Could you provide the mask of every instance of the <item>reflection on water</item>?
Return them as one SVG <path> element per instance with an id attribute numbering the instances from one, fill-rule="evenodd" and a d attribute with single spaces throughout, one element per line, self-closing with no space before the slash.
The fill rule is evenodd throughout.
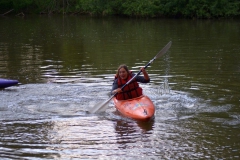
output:
<path id="1" fill-rule="evenodd" d="M 70 81 L 70 83 L 59 83 L 31 84 L 12 87 L 1 91 L 1 112 L 0 119 L 2 122 L 1 127 L 1 143 L 2 151 L 0 152 L 2 157 L 15 158 L 25 157 L 60 158 L 100 158 L 107 159 L 116 158 L 118 154 L 132 158 L 144 157 L 181 158 L 204 158 L 206 155 L 202 147 L 213 148 L 208 152 L 216 158 L 220 157 L 214 147 L 218 140 L 216 137 L 223 137 L 221 130 L 213 136 L 212 133 L 215 127 L 207 127 L 217 124 L 217 127 L 227 124 L 226 117 L 221 119 L 214 116 L 221 112 L 229 113 L 231 106 L 218 108 L 213 106 L 209 108 L 205 106 L 202 100 L 187 93 L 171 90 L 169 94 L 158 94 L 158 89 L 150 85 L 144 85 L 143 88 L 145 92 L 153 101 L 156 107 L 155 118 L 150 121 L 144 122 L 132 120 L 121 116 L 110 103 L 106 113 L 100 114 L 88 114 L 84 111 L 98 102 L 108 98 L 109 86 L 107 83 L 99 87 L 94 83 L 74 83 Z M 233 134 L 237 134 L 239 122 L 235 116 L 235 124 L 236 128 L 231 129 L 232 135 L 228 138 L 232 139 Z M 203 137 L 208 137 L 205 142 L 202 141 Z M 237 150 L 237 146 L 233 146 L 232 150 Z M 231 145 L 227 142 L 223 146 Z M 101 88 L 102 92 L 97 92 Z M 225 151 L 223 147 L 220 151 Z M 229 125 L 232 120 L 229 119 Z"/>
<path id="2" fill-rule="evenodd" d="M 14 159 L 50 158 L 61 159 L 79 158 L 84 159 L 160 159 L 239 159 L 240 145 L 237 140 L 239 136 L 239 96 L 240 65 L 239 60 L 239 22 L 234 20 L 214 21 L 198 21 L 180 20 L 105 18 L 73 17 L 35 17 L 21 19 L 15 16 L 0 20 L 0 78 L 18 79 L 21 83 L 20 85 L 0 90 L 0 157 Z M 123 63 L 127 64 L 132 71 L 136 72 L 150 60 L 170 40 L 174 43 L 167 54 L 154 62 L 147 70 L 151 78 L 151 84 L 141 84 L 145 94 L 151 98 L 156 107 L 155 117 L 152 121 L 140 122 L 123 117 L 116 111 L 111 101 L 106 112 L 101 114 L 87 114 L 86 111 L 97 103 L 108 99 L 114 75 L 118 66 Z"/>

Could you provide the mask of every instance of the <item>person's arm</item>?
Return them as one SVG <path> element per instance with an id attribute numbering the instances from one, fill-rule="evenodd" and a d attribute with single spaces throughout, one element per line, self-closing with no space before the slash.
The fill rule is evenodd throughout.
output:
<path id="1" fill-rule="evenodd" d="M 112 85 L 112 86 L 111 94 L 115 94 L 112 92 L 119 87 L 118 86 L 116 79 L 115 79 Z"/>
<path id="2" fill-rule="evenodd" d="M 145 83 L 149 83 L 150 82 L 150 78 L 149 78 L 148 74 L 144 68 L 141 68 L 143 73 L 143 76 L 137 76 L 136 79 L 138 82 Z M 133 76 L 135 75 L 134 73 Z"/>
<path id="3" fill-rule="evenodd" d="M 148 74 L 144 68 L 145 67 L 141 68 L 142 72 L 144 76 L 144 78 L 147 83 L 150 82 L 150 78 L 149 78 Z"/>
<path id="4" fill-rule="evenodd" d="M 111 94 L 113 95 L 118 92 L 118 93 L 121 92 L 121 88 L 118 88 L 118 80 L 116 80 L 118 79 L 114 80 L 112 87 Z"/>

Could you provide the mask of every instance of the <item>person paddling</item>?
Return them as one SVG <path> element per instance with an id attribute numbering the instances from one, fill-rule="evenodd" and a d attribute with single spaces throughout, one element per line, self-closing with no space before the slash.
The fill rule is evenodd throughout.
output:
<path id="1" fill-rule="evenodd" d="M 140 87 L 139 86 L 138 82 L 145 83 L 149 83 L 150 81 L 148 74 L 144 68 L 143 66 L 141 69 L 143 76 L 136 76 L 136 77 L 132 82 L 127 85 L 122 89 L 120 88 L 124 85 L 133 77 L 136 75 L 127 69 L 129 68 L 124 64 L 123 64 L 119 66 L 112 86 L 112 90 L 111 92 L 112 94 L 119 93 L 115 95 L 118 100 L 124 100 L 138 97 L 142 95 L 142 88 Z"/>

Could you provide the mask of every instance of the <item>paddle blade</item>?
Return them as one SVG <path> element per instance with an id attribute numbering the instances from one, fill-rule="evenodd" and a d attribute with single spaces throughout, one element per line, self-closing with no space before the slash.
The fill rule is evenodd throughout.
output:
<path id="1" fill-rule="evenodd" d="M 172 41 L 170 41 L 160 52 L 156 55 L 154 59 L 156 59 L 166 53 L 169 49 L 171 47 Z"/>
<path id="2" fill-rule="evenodd" d="M 99 113 L 103 112 L 107 109 L 108 105 L 108 104 L 114 96 L 115 95 L 112 96 L 107 100 L 103 102 L 97 104 L 92 108 L 87 112 L 94 114 L 92 113 Z"/>

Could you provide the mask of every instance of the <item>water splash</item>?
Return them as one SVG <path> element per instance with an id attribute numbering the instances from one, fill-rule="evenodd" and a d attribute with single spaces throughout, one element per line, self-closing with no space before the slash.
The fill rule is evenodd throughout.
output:
<path id="1" fill-rule="evenodd" d="M 166 77 L 164 80 L 164 83 L 159 86 L 158 89 L 157 93 L 161 95 L 166 94 L 170 94 L 170 88 L 168 83 L 168 79 Z"/>

